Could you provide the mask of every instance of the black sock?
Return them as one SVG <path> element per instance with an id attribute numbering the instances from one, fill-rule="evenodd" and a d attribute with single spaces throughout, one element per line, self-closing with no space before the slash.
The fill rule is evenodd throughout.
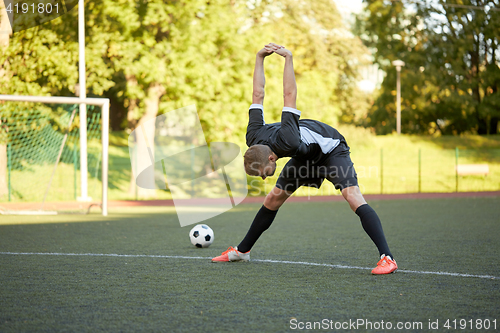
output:
<path id="1" fill-rule="evenodd" d="M 249 251 L 264 231 L 267 230 L 272 223 L 278 211 L 278 210 L 274 211 L 270 210 L 263 205 L 255 217 L 253 222 L 250 228 L 245 237 L 237 247 L 239 251 L 244 253 Z"/>
<path id="2" fill-rule="evenodd" d="M 378 248 L 380 255 L 384 254 L 390 256 L 393 260 L 394 258 L 389 249 L 382 227 L 380 220 L 378 216 L 374 210 L 367 204 L 364 204 L 357 208 L 355 213 L 360 217 L 363 228 Z"/>

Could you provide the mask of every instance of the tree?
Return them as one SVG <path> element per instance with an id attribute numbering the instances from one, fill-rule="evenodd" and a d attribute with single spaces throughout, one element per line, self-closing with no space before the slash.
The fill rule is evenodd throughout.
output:
<path id="1" fill-rule="evenodd" d="M 282 1 L 254 1 L 255 8 L 251 10 L 250 15 L 253 23 L 252 27 L 248 30 L 250 34 L 260 35 L 285 46 L 292 50 L 295 58 L 295 69 L 298 88 L 298 108 L 304 111 L 304 116 L 321 120 L 335 126 L 339 121 L 350 122 L 363 106 L 358 104 L 360 93 L 356 85 L 358 77 L 358 67 L 366 63 L 365 56 L 369 53 L 359 38 L 352 35 L 344 25 L 339 13 L 333 1 L 326 0 L 306 1 L 286 0 Z M 272 116 L 274 120 L 279 121 L 282 99 L 276 97 L 271 105 L 273 112 Z M 281 81 L 277 81 L 278 85 L 274 85 L 275 81 L 269 80 L 272 85 L 268 95 L 281 96 Z M 283 68 L 273 64 L 270 73 L 272 79 L 281 78 Z M 260 43 L 265 45 L 266 38 Z M 276 60 L 271 57 L 270 61 Z"/>
<path id="2" fill-rule="evenodd" d="M 418 2 L 413 5 L 397 2 L 387 3 L 380 0 L 367 0 L 365 14 L 358 18 L 358 33 L 368 47 L 373 48 L 375 60 L 388 74 L 382 85 L 381 91 L 370 112 L 366 123 L 376 128 L 378 133 L 389 133 L 395 128 L 395 109 L 394 102 L 396 73 L 391 64 L 392 60 L 400 59 L 407 63 L 401 74 L 403 103 L 402 108 L 402 130 L 407 133 L 429 133 L 456 134 L 470 132 L 481 134 L 497 134 L 500 117 L 499 73 L 498 34 L 500 30 L 499 3 L 495 1 L 472 0 L 463 5 L 450 1 L 435 3 Z"/>
<path id="3" fill-rule="evenodd" d="M 7 168 L 7 157 L 6 130 L 2 124 L 2 120 L 0 117 L 0 198 L 8 193 Z M 5 8 L 0 8 L 0 48 L 4 53 L 4 50 L 8 48 L 10 36 L 12 32 L 6 11 L 2 10 Z M 4 68 L 0 68 L 0 78 L 2 78 L 5 74 Z"/>
<path id="4" fill-rule="evenodd" d="M 207 141 L 231 141 L 244 146 L 248 106 L 251 101 L 252 79 L 255 53 L 266 44 L 272 41 L 285 45 L 293 51 L 296 59 L 296 73 L 299 89 L 299 106 L 307 117 L 319 119 L 335 125 L 340 115 L 350 115 L 345 119 L 351 119 L 358 99 L 355 88 L 357 69 L 366 51 L 359 38 L 349 34 L 343 25 L 333 2 L 329 0 L 254 0 L 247 1 L 203 0 L 138 1 L 126 0 L 87 0 L 86 5 L 86 51 L 88 96 L 105 96 L 112 100 L 111 124 L 114 130 L 131 130 L 159 114 L 191 104 L 196 104 Z M 0 58 L 7 76 L 0 78 L 0 92 L 8 94 L 52 95 L 73 96 L 78 78 L 78 56 L 77 11 L 73 10 L 64 16 L 41 26 L 14 34 L 11 45 Z M 266 74 L 269 78 L 266 88 L 266 117 L 268 121 L 279 121 L 282 107 L 282 81 L 283 63 L 281 57 L 269 57 L 266 64 Z"/>

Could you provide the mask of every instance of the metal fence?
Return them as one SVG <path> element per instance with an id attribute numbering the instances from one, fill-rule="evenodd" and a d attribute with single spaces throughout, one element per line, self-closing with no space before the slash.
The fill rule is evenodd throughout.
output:
<path id="1" fill-rule="evenodd" d="M 351 157 L 358 175 L 358 180 L 362 193 L 371 194 L 413 193 L 430 192 L 461 192 L 500 191 L 500 149 L 462 149 L 458 148 L 452 149 L 416 149 L 406 150 L 386 148 L 374 149 L 357 149 L 351 150 Z M 329 182 L 325 181 L 320 189 L 302 188 L 297 191 L 297 195 L 331 195 L 340 194 Z M 270 186 L 266 186 L 266 191 L 270 191 Z M 279 174 L 279 169 L 275 174 Z M 485 174 L 484 169 L 488 170 Z"/>
<path id="2" fill-rule="evenodd" d="M 352 149 L 351 154 L 358 176 L 358 181 L 363 194 L 376 194 L 437 192 L 500 191 L 500 149 L 423 149 L 402 150 L 387 147 L 380 149 Z M 109 173 L 109 200 L 171 199 L 170 191 L 162 190 L 147 190 L 147 196 L 135 184 L 131 179 L 131 162 L 128 147 L 110 146 Z M 79 187 L 75 179 L 78 175 L 77 163 L 72 160 L 60 163 L 51 193 L 58 192 L 63 193 L 56 200 L 74 200 L 74 196 L 78 193 Z M 279 159 L 275 175 L 265 180 L 255 177 L 249 177 L 249 195 L 266 195 L 274 186 L 279 174 L 287 159 Z M 89 165 L 95 165 L 95 169 L 89 170 L 89 194 L 95 198 L 100 198 L 100 161 L 90 159 Z M 330 182 L 325 181 L 320 189 L 303 187 L 296 191 L 296 195 L 303 196 L 328 195 L 340 195 Z M 488 174 L 482 174 L 458 175 L 456 166 L 468 165 L 488 165 Z M 20 198 L 12 197 L 12 201 L 26 201 Z M 7 196 L 2 196 L 0 201 L 8 201 Z M 71 154 L 72 159 L 76 158 Z"/>

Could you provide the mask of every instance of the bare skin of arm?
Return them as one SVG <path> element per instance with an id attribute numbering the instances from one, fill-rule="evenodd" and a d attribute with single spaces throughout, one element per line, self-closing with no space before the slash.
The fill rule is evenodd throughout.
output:
<path id="1" fill-rule="evenodd" d="M 274 52 L 269 44 L 262 49 L 257 53 L 254 71 L 253 80 L 253 85 L 252 104 L 263 104 L 265 93 L 265 86 L 264 63 L 264 58 L 270 55 Z"/>
<path id="2" fill-rule="evenodd" d="M 296 109 L 297 87 L 294 73 L 293 58 L 292 52 L 282 46 L 272 43 L 269 44 L 273 52 L 274 52 L 285 58 L 285 63 L 283 77 L 283 83 L 284 107 L 290 107 Z"/>

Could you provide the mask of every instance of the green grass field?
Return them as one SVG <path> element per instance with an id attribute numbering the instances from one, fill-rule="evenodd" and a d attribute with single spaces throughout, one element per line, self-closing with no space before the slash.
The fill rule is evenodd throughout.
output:
<path id="1" fill-rule="evenodd" d="M 139 332 L 272 332 L 293 331 L 291 323 L 331 320 L 340 324 L 361 319 L 377 323 L 411 323 L 412 329 L 392 330 L 406 332 L 428 331 L 429 322 L 439 321 L 439 331 L 476 332 L 476 320 L 490 319 L 490 332 L 496 319 L 496 328 L 500 330 L 500 249 L 499 198 L 463 198 L 451 199 L 376 201 L 370 203 L 381 216 L 387 238 L 400 268 L 397 273 L 385 276 L 372 276 L 369 271 L 377 262 L 377 251 L 362 229 L 359 221 L 344 202 L 310 202 L 285 204 L 271 227 L 261 238 L 252 251 L 252 261 L 245 263 L 211 263 L 209 258 L 238 243 L 245 234 L 260 204 L 241 205 L 224 214 L 206 221 L 215 230 L 215 243 L 208 249 L 196 249 L 188 240 L 189 227 L 180 228 L 174 208 L 125 208 L 113 211 L 107 219 L 97 214 L 23 217 L 19 216 L 1 216 L 0 224 L 0 332 Z M 461 318 L 475 327 L 462 330 L 446 330 L 443 326 L 448 318 L 459 328 Z M 361 325 L 358 329 L 328 329 L 322 331 L 371 331 Z M 86 254 L 118 254 L 124 256 L 91 256 Z M 61 255 L 43 255 L 39 253 L 57 253 Z M 475 275 L 470 277 L 453 273 Z"/>

